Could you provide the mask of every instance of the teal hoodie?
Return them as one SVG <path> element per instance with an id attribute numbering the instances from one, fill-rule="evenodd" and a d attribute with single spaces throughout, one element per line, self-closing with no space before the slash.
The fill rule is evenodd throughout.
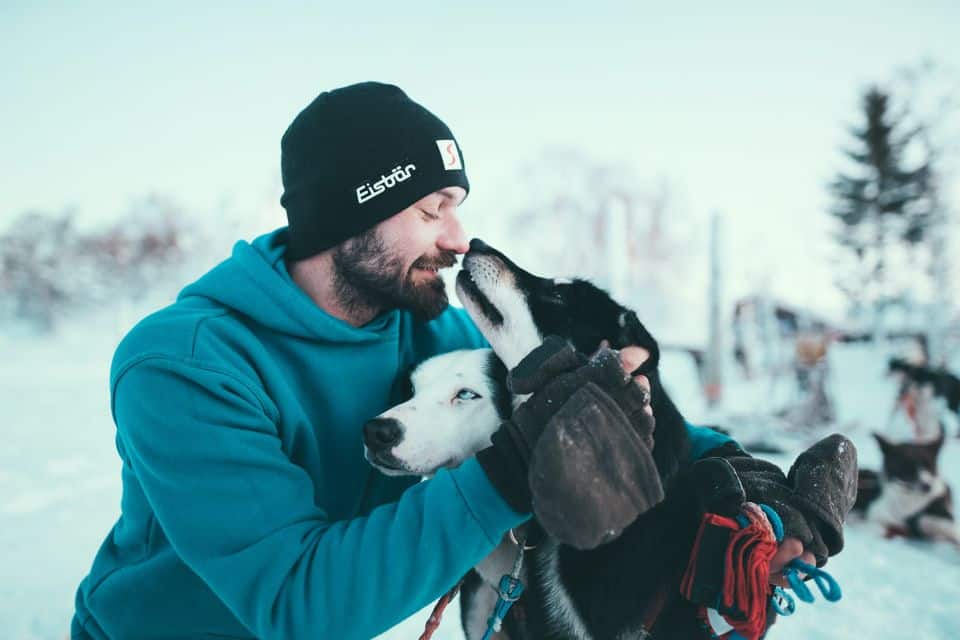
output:
<path id="1" fill-rule="evenodd" d="M 400 400 L 395 382 L 403 371 L 428 357 L 456 349 L 487 346 L 464 311 L 451 307 L 430 323 L 417 322 L 407 311 L 388 311 L 359 329 L 326 314 L 290 279 L 283 262 L 285 228 L 235 247 L 232 257 L 183 290 L 174 304 L 142 320 L 119 344 L 111 368 L 111 407 L 116 427 L 116 445 L 123 463 L 121 516 L 98 551 L 91 570 L 78 588 L 72 634 L 79 638 L 370 638 L 435 600 L 496 546 L 505 532 L 528 517 L 510 510 L 474 459 L 425 481 L 387 477 L 372 469 L 362 456 L 361 425 Z"/>
<path id="2" fill-rule="evenodd" d="M 233 256 L 181 292 L 175 303 L 138 323 L 118 346 L 111 369 L 111 395 L 117 448 L 122 459 L 122 515 L 104 542 L 77 593 L 73 633 L 98 638 L 368 638 L 392 626 L 441 595 L 497 544 L 505 532 L 527 518 L 510 510 L 474 460 L 417 485 L 415 479 L 385 477 L 363 460 L 361 425 L 399 400 L 393 385 L 402 371 L 436 353 L 487 346 L 464 312 L 451 307 L 430 323 L 417 322 L 409 313 L 391 310 L 359 329 L 326 314 L 292 281 L 283 264 L 285 229 L 234 247 Z"/>

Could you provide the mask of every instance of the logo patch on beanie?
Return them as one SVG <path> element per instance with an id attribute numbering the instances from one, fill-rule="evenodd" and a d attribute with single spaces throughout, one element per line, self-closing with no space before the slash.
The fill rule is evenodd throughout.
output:
<path id="1" fill-rule="evenodd" d="M 404 168 L 399 165 L 386 175 L 381 174 L 380 179 L 373 183 L 367 182 L 356 188 L 356 192 L 358 203 L 361 204 L 385 192 L 385 191 L 410 178 L 416 166 L 412 164 L 408 164 Z"/>
<path id="2" fill-rule="evenodd" d="M 459 150 L 454 140 L 435 140 L 442 159 L 445 170 L 462 170 L 463 166 Z"/>

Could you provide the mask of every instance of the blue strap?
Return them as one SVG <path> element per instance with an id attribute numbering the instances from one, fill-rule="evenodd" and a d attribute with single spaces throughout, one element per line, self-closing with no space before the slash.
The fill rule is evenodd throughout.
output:
<path id="1" fill-rule="evenodd" d="M 813 595 L 804 581 L 800 577 L 798 573 L 802 572 L 811 577 L 822 595 L 828 602 L 838 602 L 842 597 L 842 591 L 838 582 L 831 574 L 820 568 L 805 563 L 796 557 L 788 565 L 784 572 L 785 576 L 793 589 L 801 599 L 807 602 L 813 602 Z"/>
<path id="2" fill-rule="evenodd" d="M 782 541 L 784 536 L 784 529 L 782 521 L 777 513 L 772 508 L 765 504 L 761 503 L 757 506 L 763 511 L 771 525 L 775 538 L 778 543 Z M 734 517 L 741 529 L 747 527 L 750 523 L 746 515 L 741 513 Z"/>
<path id="3" fill-rule="evenodd" d="M 498 590 L 498 599 L 493 611 L 488 621 L 488 626 L 482 640 L 490 640 L 494 634 L 500 631 L 502 623 L 513 603 L 517 601 L 523 593 L 524 589 L 522 582 L 517 578 L 511 575 L 507 574 L 501 577 Z"/>
<path id="4" fill-rule="evenodd" d="M 801 601 L 809 603 L 813 603 L 815 599 L 807 584 L 801 579 L 797 570 L 789 567 L 784 569 L 783 575 L 789 583 L 792 590 Z"/>
<path id="5" fill-rule="evenodd" d="M 797 606 L 795 599 L 791 596 L 782 588 L 778 586 L 774 588 L 774 592 L 771 598 L 771 602 L 774 609 L 780 616 L 789 616 L 794 614 Z"/>
<path id="6" fill-rule="evenodd" d="M 781 519 L 774 509 L 762 502 L 759 506 L 766 516 L 770 523 L 774 532 L 775 538 L 778 543 L 783 541 L 784 535 L 784 527 Z"/>
<path id="7" fill-rule="evenodd" d="M 825 599 L 830 602 L 838 602 L 842 597 L 842 590 L 836 579 L 824 570 L 808 564 L 796 557 L 788 564 L 783 573 L 795 594 L 803 602 L 814 603 L 814 595 L 798 573 L 803 573 L 811 577 Z M 771 598 L 773 606 L 777 613 L 784 616 L 792 615 L 796 609 L 796 600 L 782 588 L 776 587 Z M 781 518 L 771 507 L 765 504 L 759 504 L 761 508 L 769 520 L 778 543 L 784 539 L 784 528 Z M 745 527 L 745 522 L 740 525 Z"/>
<path id="8" fill-rule="evenodd" d="M 796 557 L 785 567 L 783 574 L 798 598 L 804 602 L 813 603 L 815 599 L 812 592 L 799 574 L 803 573 L 811 577 L 825 599 L 830 602 L 838 602 L 842 597 L 842 590 L 836 579 L 824 570 L 808 564 Z M 796 599 L 781 587 L 776 586 L 771 597 L 771 603 L 775 611 L 782 616 L 789 616 L 794 614 L 797 608 Z M 781 543 L 785 534 L 783 522 L 775 510 L 768 505 L 761 503 L 759 507 L 763 511 L 771 525 L 776 541 Z M 748 526 L 749 521 L 742 513 L 735 517 L 741 528 Z"/>

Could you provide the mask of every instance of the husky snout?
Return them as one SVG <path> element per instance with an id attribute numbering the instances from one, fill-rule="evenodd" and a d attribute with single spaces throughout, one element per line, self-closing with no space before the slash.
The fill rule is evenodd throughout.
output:
<path id="1" fill-rule="evenodd" d="M 400 422 L 395 419 L 378 417 L 367 422 L 363 428 L 363 435 L 364 443 L 371 453 L 377 454 L 386 452 L 398 445 L 402 441 L 404 431 Z"/>

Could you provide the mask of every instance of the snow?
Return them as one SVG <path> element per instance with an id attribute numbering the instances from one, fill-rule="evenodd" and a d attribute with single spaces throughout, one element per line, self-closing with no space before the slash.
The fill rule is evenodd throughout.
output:
<path id="1" fill-rule="evenodd" d="M 74 593 L 103 538 L 118 515 L 120 497 L 119 468 L 108 401 L 108 372 L 113 349 L 136 314 L 126 310 L 79 319 L 48 339 L 0 335 L 0 399 L 5 410 L 5 446 L 0 449 L 0 564 L 5 578 L 0 585 L 0 638 L 15 640 L 62 639 L 68 635 Z M 797 614 L 779 622 L 771 638 L 899 638 L 905 635 L 924 639 L 955 638 L 960 590 L 960 552 L 946 545 L 883 539 L 871 524 L 850 521 L 846 529 L 846 549 L 826 567 L 841 582 L 845 597 L 838 603 L 799 604 Z M 789 431 L 766 415 L 791 396 L 790 380 L 742 382 L 728 366 L 724 412 L 710 412 L 699 398 L 695 374 L 686 356 L 666 353 L 663 360 L 664 379 L 677 403 L 692 421 L 716 421 L 732 428 L 742 442 L 762 435 L 789 446 L 789 453 L 771 458 L 786 467 L 797 452 L 831 430 L 810 433 Z M 883 374 L 887 354 L 871 346 L 835 346 L 831 353 L 832 387 L 837 403 L 838 427 L 857 444 L 862 467 L 877 467 L 880 454 L 869 434 L 874 429 L 896 434 L 902 425 L 887 427 L 894 386 Z M 960 486 L 960 438 L 947 439 L 940 468 L 956 491 Z M 429 607 L 381 637 L 386 640 L 417 638 L 429 613 Z M 459 612 L 454 601 L 434 637 L 438 640 L 460 639 Z"/>

